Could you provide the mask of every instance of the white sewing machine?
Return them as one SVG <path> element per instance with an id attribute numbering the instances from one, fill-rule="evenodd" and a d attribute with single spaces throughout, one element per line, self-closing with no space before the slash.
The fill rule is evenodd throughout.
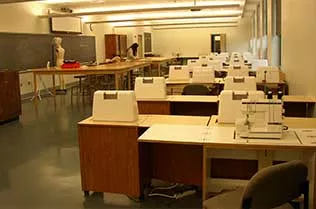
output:
<path id="1" fill-rule="evenodd" d="M 275 83 L 279 83 L 280 81 L 280 71 L 277 67 L 273 67 L 269 66 L 270 67 L 258 67 L 256 71 L 256 78 L 257 82 Z"/>
<path id="2" fill-rule="evenodd" d="M 232 77 L 234 76 L 227 76 L 224 81 L 224 90 L 230 90 L 249 91 L 254 91 L 257 89 L 256 82 L 256 78 L 251 76 L 239 77 L 241 76 Z"/>
<path id="3" fill-rule="evenodd" d="M 213 68 L 214 67 L 198 67 L 193 69 L 192 79 L 192 83 L 215 83 L 215 72 Z"/>
<path id="4" fill-rule="evenodd" d="M 228 70 L 228 75 L 226 76 L 241 77 L 239 76 L 245 77 L 249 76 L 249 69 L 243 66 L 239 66 L 241 65 L 237 66 L 230 66 Z"/>
<path id="5" fill-rule="evenodd" d="M 190 75 L 188 66 L 174 65 L 175 66 L 170 66 L 169 69 L 169 80 L 188 80 L 190 79 Z"/>
<path id="6" fill-rule="evenodd" d="M 92 117 L 94 121 L 121 121 L 130 122 L 138 120 L 138 108 L 135 93 L 134 91 L 105 91 L 99 90 L 94 93 L 93 104 Z"/>
<path id="7" fill-rule="evenodd" d="M 218 121 L 220 123 L 235 123 L 236 119 L 242 116 L 240 109 L 241 109 L 241 100 L 244 99 L 249 99 L 253 100 L 258 99 L 264 99 L 264 92 L 262 91 L 240 91 L 226 90 L 222 90 L 219 96 Z"/>
<path id="8" fill-rule="evenodd" d="M 236 133 L 238 137 L 245 138 L 261 138 L 266 139 L 264 138 L 275 139 L 281 139 L 283 130 L 282 115 L 283 111 L 282 104 L 282 100 L 272 99 L 257 99 L 253 100 L 249 99 L 243 99 L 241 102 L 241 109 L 242 117 L 236 119 Z"/>
<path id="9" fill-rule="evenodd" d="M 165 78 L 163 77 L 137 77 L 135 80 L 135 88 L 136 99 L 165 99 L 166 97 L 166 85 Z"/>

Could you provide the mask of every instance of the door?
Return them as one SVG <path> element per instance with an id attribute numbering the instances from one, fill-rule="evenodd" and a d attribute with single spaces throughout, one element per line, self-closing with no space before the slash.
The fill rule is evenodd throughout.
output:
<path id="1" fill-rule="evenodd" d="M 211 34 L 211 52 L 215 52 L 219 53 L 222 52 L 226 52 L 226 34 Z"/>
<path id="2" fill-rule="evenodd" d="M 140 58 L 144 57 L 143 50 L 143 39 L 142 35 L 138 35 L 138 42 L 139 46 L 138 51 L 138 57 L 142 57 Z"/>
<path id="3" fill-rule="evenodd" d="M 127 36 L 125 35 L 119 35 L 120 39 L 120 54 L 121 58 L 123 58 L 127 57 Z"/>
<path id="4" fill-rule="evenodd" d="M 226 48 L 226 34 L 220 34 L 220 51 L 222 52 L 226 52 L 227 51 Z"/>

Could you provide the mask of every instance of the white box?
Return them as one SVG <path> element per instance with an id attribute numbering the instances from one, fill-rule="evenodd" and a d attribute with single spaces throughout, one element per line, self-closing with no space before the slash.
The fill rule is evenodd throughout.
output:
<path id="1" fill-rule="evenodd" d="M 201 67 L 197 68 L 194 68 L 193 70 L 192 79 L 192 83 L 215 83 L 215 72 L 212 67 Z"/>
<path id="2" fill-rule="evenodd" d="M 242 116 L 241 107 L 241 100 L 244 99 L 264 99 L 264 92 L 262 91 L 241 91 L 223 90 L 220 94 L 219 99 L 218 123 L 235 123 L 237 117 L 241 117 Z"/>
<path id="3" fill-rule="evenodd" d="M 226 75 L 235 77 L 238 76 L 236 77 L 240 76 L 245 77 L 249 76 L 249 69 L 243 66 L 230 66 L 228 70 L 228 74 Z"/>
<path id="4" fill-rule="evenodd" d="M 132 122 L 138 120 L 138 108 L 136 99 L 134 91 L 105 91 L 99 90 L 94 93 L 92 117 L 94 121 L 111 121 Z"/>
<path id="5" fill-rule="evenodd" d="M 174 65 L 175 66 L 170 66 L 169 69 L 169 80 L 189 80 L 190 78 L 189 70 L 188 66 Z"/>
<path id="6" fill-rule="evenodd" d="M 279 83 L 280 81 L 280 72 L 278 68 L 276 67 L 258 67 L 256 71 L 256 81 L 260 83 L 262 82 L 271 83 Z"/>
<path id="7" fill-rule="evenodd" d="M 251 91 L 255 91 L 256 89 L 256 78 L 251 76 L 239 77 L 227 76 L 224 81 L 224 90 L 236 90 Z"/>
<path id="8" fill-rule="evenodd" d="M 252 60 L 251 61 L 252 69 L 256 71 L 258 67 L 267 67 L 268 65 L 268 60 L 264 59 L 254 59 Z"/>
<path id="9" fill-rule="evenodd" d="M 135 88 L 134 88 L 137 100 L 140 99 L 165 99 L 166 97 L 166 85 L 165 78 L 163 77 L 137 77 L 135 80 Z"/>
<path id="10" fill-rule="evenodd" d="M 208 66 L 210 66 L 214 67 L 215 70 L 222 70 L 223 68 L 223 61 L 219 60 L 212 60 L 214 61 L 209 61 L 208 64 Z"/>
<path id="11" fill-rule="evenodd" d="M 201 65 L 200 60 L 196 59 L 188 59 L 187 63 L 188 67 L 202 66 Z"/>

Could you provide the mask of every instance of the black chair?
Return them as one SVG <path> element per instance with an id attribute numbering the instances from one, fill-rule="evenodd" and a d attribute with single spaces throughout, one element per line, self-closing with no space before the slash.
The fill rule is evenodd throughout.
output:
<path id="1" fill-rule="evenodd" d="M 308 209 L 308 185 L 307 176 L 308 170 L 305 164 L 300 161 L 291 161 L 288 162 L 268 167 L 261 170 L 252 177 L 246 187 L 247 188 L 241 188 L 235 191 L 224 193 L 204 201 L 203 206 L 204 209 L 274 209 L 294 209 L 289 202 L 303 194 L 304 194 L 304 209 Z"/>
<path id="2" fill-rule="evenodd" d="M 182 95 L 209 95 L 210 93 L 209 88 L 205 86 L 200 84 L 190 84 L 185 86 L 182 92 Z"/>

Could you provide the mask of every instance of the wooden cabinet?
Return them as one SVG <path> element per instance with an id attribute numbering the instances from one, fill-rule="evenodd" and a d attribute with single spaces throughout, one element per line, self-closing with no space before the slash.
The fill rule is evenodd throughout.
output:
<path id="1" fill-rule="evenodd" d="M 9 120 L 17 118 L 21 113 L 21 103 L 20 92 L 19 79 L 19 75 L 17 71 L 4 70 L 0 70 L 0 123 Z"/>
<path id="2" fill-rule="evenodd" d="M 127 37 L 126 35 L 112 34 L 105 34 L 105 56 L 107 59 L 111 59 L 116 56 L 125 57 L 127 56 Z"/>
<path id="3" fill-rule="evenodd" d="M 129 126 L 97 126 L 81 125 L 78 126 L 80 154 L 81 180 L 82 184 L 82 189 L 85 193 L 90 191 L 99 192 L 122 193 L 131 196 L 139 197 L 141 195 L 138 150 L 138 144 L 137 140 L 138 136 L 137 127 Z"/>

